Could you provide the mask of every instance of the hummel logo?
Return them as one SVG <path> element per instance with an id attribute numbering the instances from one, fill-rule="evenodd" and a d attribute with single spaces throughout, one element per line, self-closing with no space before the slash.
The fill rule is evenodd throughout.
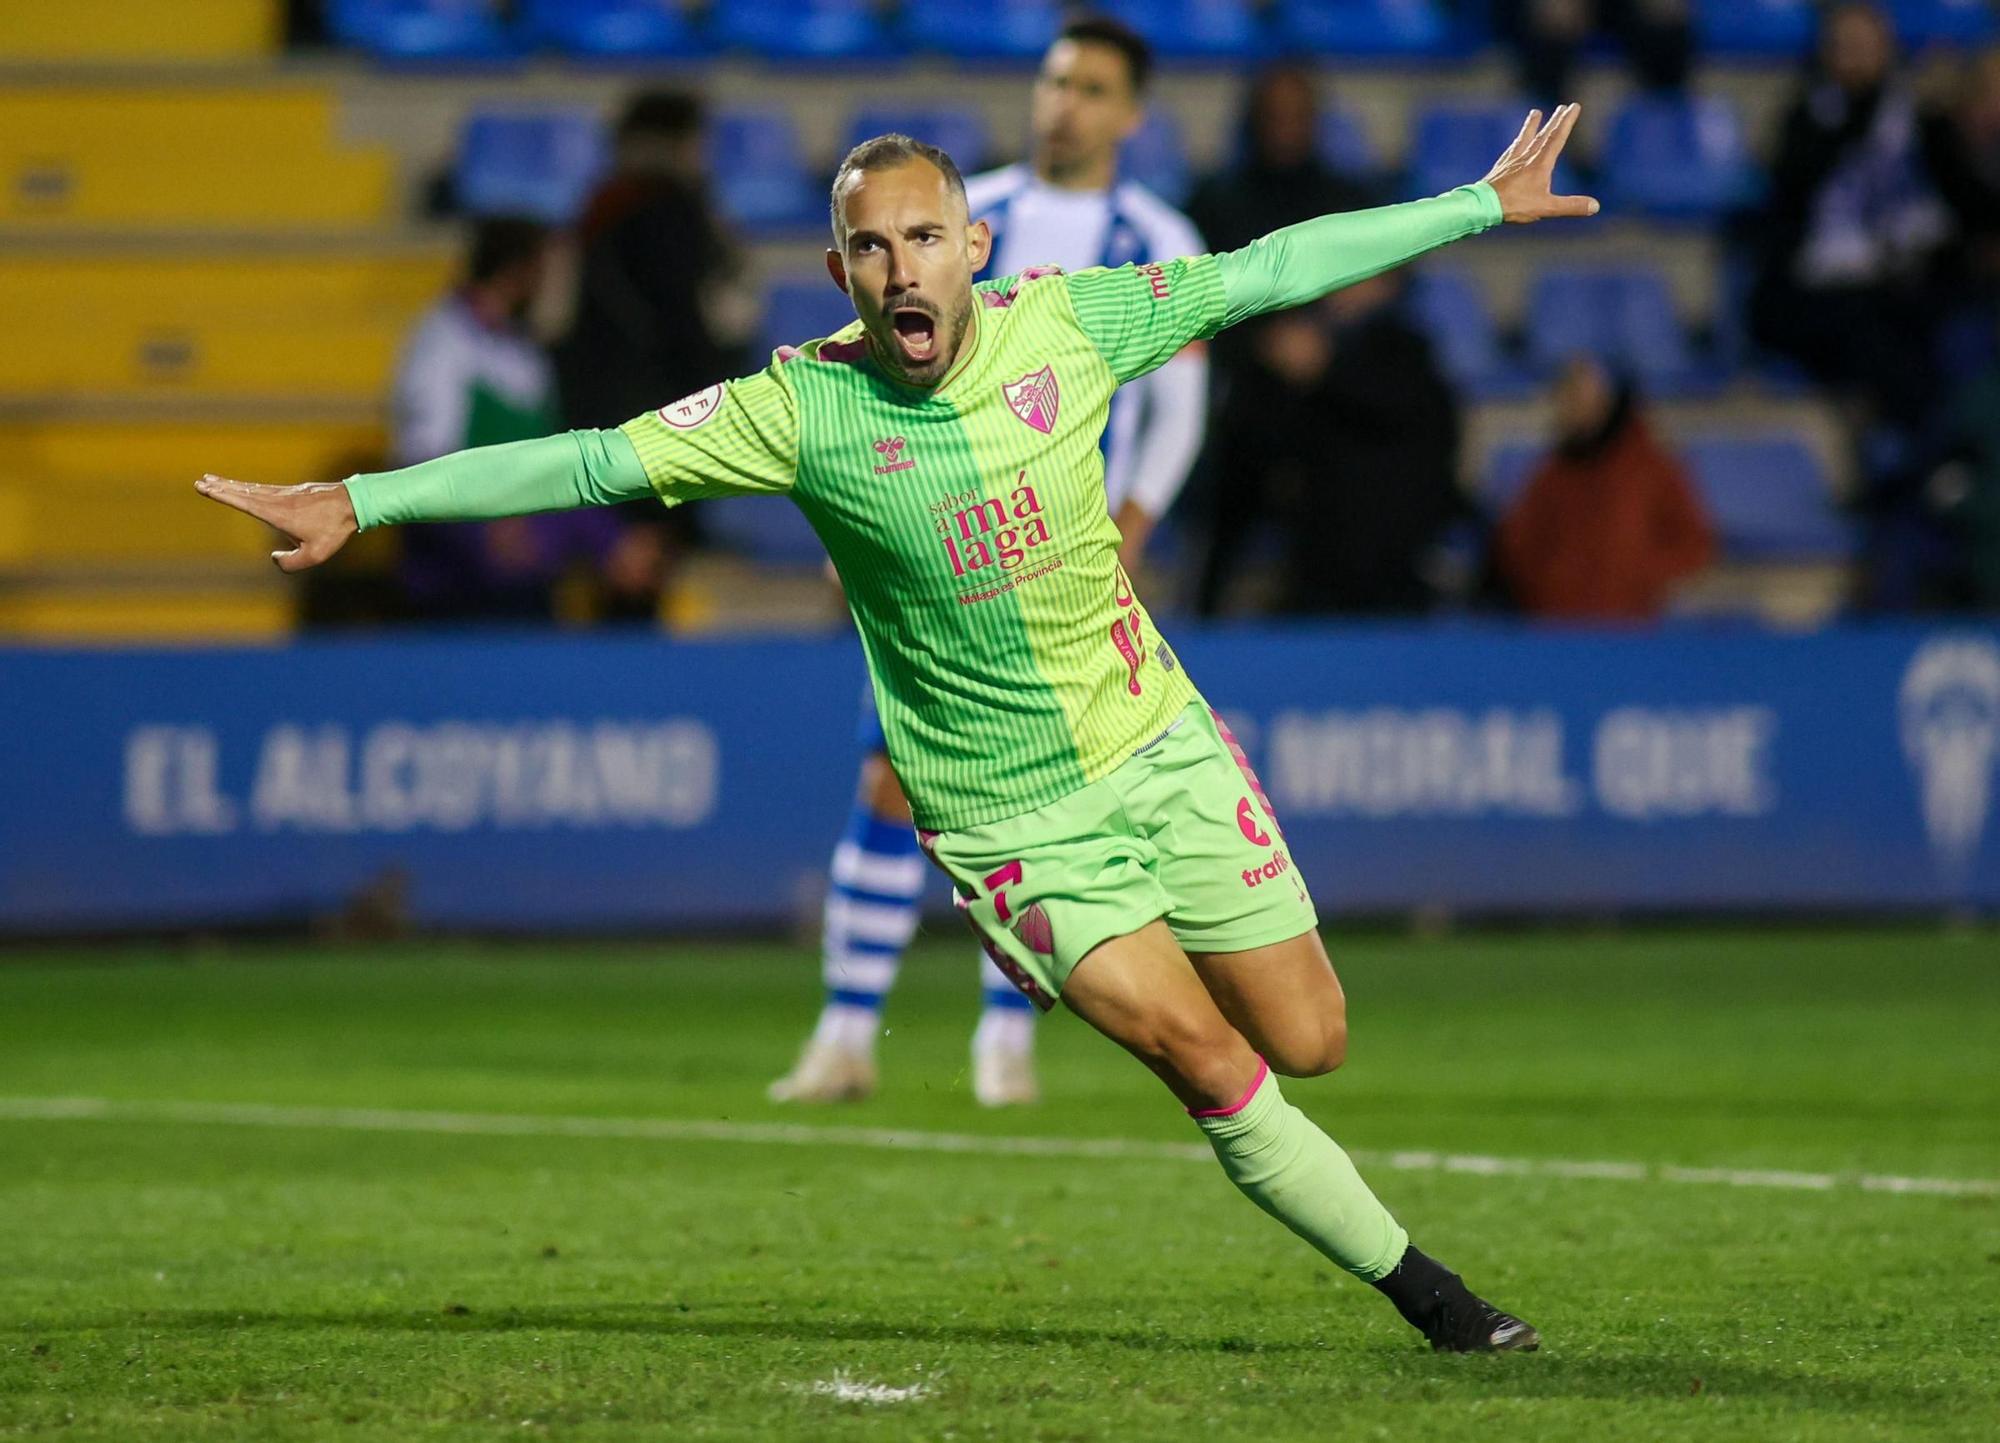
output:
<path id="1" fill-rule="evenodd" d="M 883 463 L 873 467 L 876 474 L 884 474 L 912 468 L 916 463 L 914 459 L 904 460 L 898 459 L 907 442 L 903 436 L 879 439 L 873 443 L 873 450 L 883 457 Z"/>

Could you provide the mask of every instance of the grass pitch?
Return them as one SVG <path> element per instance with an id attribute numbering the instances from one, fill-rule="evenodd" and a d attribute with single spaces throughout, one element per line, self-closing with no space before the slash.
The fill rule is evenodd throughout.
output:
<path id="1" fill-rule="evenodd" d="M 0 962 L 0 1439 L 1144 1440 L 2000 1438 L 2000 1189 L 1888 1193 L 1881 1179 L 2000 1179 L 2000 944 L 1990 931 L 1337 939 L 1355 1033 L 1347 1070 L 1286 1091 L 1347 1145 L 1420 1242 L 1545 1331 L 1538 1356 L 1435 1358 L 1386 1308 L 1233 1193 L 1158 1084 L 1065 1014 L 1043 1026 L 1045 1106 L 996 1116 L 972 1105 L 963 1053 L 977 998 L 972 963 L 956 936 L 918 948 L 891 1008 L 880 1098 L 836 1113 L 779 1109 L 761 1100 L 816 1009 L 816 967 L 802 950 L 764 946 L 409 946 L 360 953 L 288 946 L 35 952 Z M 935 1148 L 934 1133 L 1147 1142 L 1124 1156 L 1043 1156 Z M 1510 1161 L 1644 1164 L 1600 1177 L 1403 1157 L 1408 1148 Z M 792 1125 L 895 1130 L 895 1137 L 799 1138 Z M 108 1099 L 68 1117 L 26 1099 Z M 372 1119 L 357 1109 L 422 1109 L 447 1116 Z"/>

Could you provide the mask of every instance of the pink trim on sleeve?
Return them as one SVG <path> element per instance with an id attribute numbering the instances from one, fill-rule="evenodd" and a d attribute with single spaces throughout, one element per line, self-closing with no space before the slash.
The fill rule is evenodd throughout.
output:
<path id="1" fill-rule="evenodd" d="M 1236 1114 L 1248 1105 L 1264 1083 L 1269 1074 L 1268 1064 L 1260 1056 L 1258 1070 L 1250 1085 L 1236 1101 L 1227 1107 L 1211 1109 L 1189 1109 L 1187 1114 L 1196 1119 L 1229 1117 Z"/>

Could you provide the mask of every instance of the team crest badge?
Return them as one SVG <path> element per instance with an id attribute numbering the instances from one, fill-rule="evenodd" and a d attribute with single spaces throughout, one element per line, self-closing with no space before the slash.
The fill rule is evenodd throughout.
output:
<path id="1" fill-rule="evenodd" d="M 1051 365 L 1002 386 L 1003 394 L 1010 408 L 1018 418 L 1043 434 L 1051 433 L 1057 417 L 1059 404 L 1058 384 Z"/>

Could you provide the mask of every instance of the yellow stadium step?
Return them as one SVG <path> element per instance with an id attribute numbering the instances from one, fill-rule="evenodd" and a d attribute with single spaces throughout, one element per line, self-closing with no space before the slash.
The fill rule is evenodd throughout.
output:
<path id="1" fill-rule="evenodd" d="M 281 38 L 281 0 L 71 0 L 0 0 L 0 62 L 144 62 L 245 59 L 275 53 Z"/>
<path id="2" fill-rule="evenodd" d="M 65 582 L 40 582 L 0 586 L 0 638 L 14 640 L 99 642 L 228 641 L 247 643 L 280 639 L 294 629 L 294 591 L 281 585 L 175 588 L 144 584 L 108 584 L 81 586 Z"/>
<path id="3" fill-rule="evenodd" d="M 33 398 L 63 393 L 260 397 L 309 396 L 319 401 L 374 402 L 387 392 L 396 354 L 419 314 L 448 288 L 454 260 L 441 249 L 366 255 L 262 255 L 225 251 L 168 257 L 0 255 L 0 332 L 10 339 L 0 350 L 0 391 Z"/>
<path id="4" fill-rule="evenodd" d="M 358 255 L 352 253 L 271 255 L 230 249 L 183 255 L 66 252 L 42 254 L 0 251 L 0 326 L 37 317 L 74 317 L 79 310 L 96 315 L 122 314 L 161 324 L 187 324 L 254 316 L 292 317 L 409 315 L 431 304 L 452 281 L 456 260 L 450 249 L 438 248 Z"/>
<path id="5" fill-rule="evenodd" d="M 0 481 L 0 563 L 15 571 L 88 571 L 108 567 L 198 564 L 229 573 L 254 573 L 278 539 L 261 523 L 196 495 L 190 482 L 152 481 L 101 488 L 23 487 Z"/>
<path id="6" fill-rule="evenodd" d="M 206 562 L 228 573 L 259 569 L 275 538 L 260 523 L 194 494 L 193 481 L 208 470 L 273 484 L 334 479 L 381 464 L 383 437 L 371 424 L 187 423 L 66 423 L 51 425 L 0 425 L 0 565 L 15 570 Z"/>
<path id="7" fill-rule="evenodd" d="M 159 420 L 135 416 L 129 419 L 67 419 L 56 421 L 0 421 L 0 488 L 115 491 L 131 484 L 156 482 L 189 487 L 202 473 L 212 471 L 249 481 L 278 484 L 338 479 L 359 469 L 380 465 L 387 441 L 377 421 Z"/>
<path id="8" fill-rule="evenodd" d="M 0 389 L 23 397 L 82 392 L 112 397 L 128 394 L 252 398 L 309 397 L 316 401 L 373 402 L 388 394 L 397 353 L 413 318 L 395 315 L 378 321 L 251 319 L 206 325 L 155 324 L 128 317 L 89 320 L 87 327 L 0 323 L 11 339 L 0 351 Z"/>
<path id="9" fill-rule="evenodd" d="M 224 151 L 213 154 L 185 153 L 173 160 L 142 154 L 27 160 L 4 167 L 4 191 L 0 191 L 0 223 L 31 227 L 132 227 L 291 230 L 318 227 L 356 228 L 380 224 L 396 214 L 397 198 L 395 165 L 386 151 L 289 156 L 281 154 Z"/>
<path id="10" fill-rule="evenodd" d="M 28 84 L 0 90 L 0 158 L 115 155 L 119 153 L 180 154 L 194 164 L 224 152 L 320 152 L 336 144 L 337 98 L 330 88 L 312 84 L 258 86 L 71 84 Z M 131 8 L 170 11 L 173 6 L 134 4 Z"/>
<path id="11" fill-rule="evenodd" d="M 275 227 L 358 224 L 385 219 L 394 209 L 396 179 L 393 157 L 386 147 L 341 147 L 335 134 L 336 99 L 325 87 L 89 86 L 29 85 L 0 93 L 0 221 L 20 224 Z"/>

